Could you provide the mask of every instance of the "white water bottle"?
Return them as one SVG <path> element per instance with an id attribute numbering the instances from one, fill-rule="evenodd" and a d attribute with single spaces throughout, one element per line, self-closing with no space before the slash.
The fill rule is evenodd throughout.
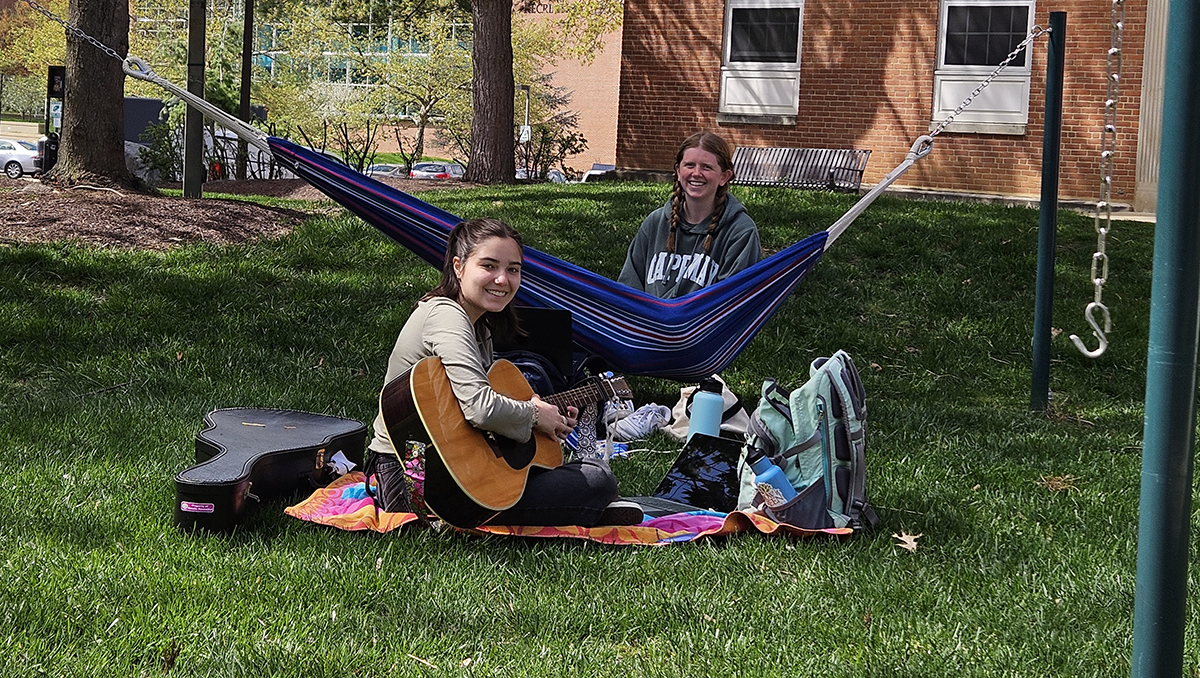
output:
<path id="1" fill-rule="evenodd" d="M 722 383 L 714 378 L 706 378 L 700 382 L 698 389 L 694 392 L 689 419 L 688 440 L 697 432 L 716 437 L 720 435 L 720 427 L 724 410 L 724 402 L 722 396 Z"/>

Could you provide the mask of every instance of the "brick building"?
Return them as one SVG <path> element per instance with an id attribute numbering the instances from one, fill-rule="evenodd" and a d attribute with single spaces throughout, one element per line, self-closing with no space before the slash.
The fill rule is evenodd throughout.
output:
<path id="1" fill-rule="evenodd" d="M 620 168 L 669 171 L 677 145 L 689 132 L 708 128 L 743 146 L 865 148 L 873 151 L 863 182 L 873 185 L 902 160 L 914 141 L 944 119 L 1035 25 L 1048 26 L 1050 10 L 1067 12 L 1060 189 L 1062 199 L 1097 200 L 1100 190 L 1100 165 L 1112 16 L 1109 3 L 1069 0 L 1054 6 L 1032 0 L 927 0 L 915 3 L 886 0 L 734 0 L 682 3 L 665 0 L 625 0 L 616 155 Z M 937 137 L 932 154 L 918 163 L 895 185 L 937 191 L 1037 197 L 1040 186 L 1048 34 L 1034 41 L 1031 57 L 1022 55 Z M 1128 0 L 1125 14 L 1112 200 L 1152 212 L 1156 196 L 1167 0 Z"/>

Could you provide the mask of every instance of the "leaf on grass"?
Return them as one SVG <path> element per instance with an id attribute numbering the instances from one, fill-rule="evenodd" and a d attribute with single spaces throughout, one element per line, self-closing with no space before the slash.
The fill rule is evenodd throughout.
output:
<path id="1" fill-rule="evenodd" d="M 1059 476 L 1040 476 L 1039 480 L 1033 482 L 1053 492 L 1058 492 L 1068 490 L 1080 491 L 1074 483 L 1081 478 L 1070 474 Z"/>
<path id="2" fill-rule="evenodd" d="M 311 369 L 315 369 L 319 368 L 323 365 L 324 361 L 324 356 L 320 357 L 318 361 Z"/>
<path id="3" fill-rule="evenodd" d="M 877 363 L 873 362 L 871 362 L 869 366 L 877 372 L 881 372 L 883 369 L 883 367 Z"/>
<path id="4" fill-rule="evenodd" d="M 177 362 L 181 362 L 183 359 L 183 352 L 179 351 L 181 352 L 177 352 L 176 356 Z"/>
<path id="5" fill-rule="evenodd" d="M 897 546 L 906 550 L 914 554 L 918 547 L 917 539 L 923 536 L 923 533 L 912 535 L 902 531 L 900 534 L 892 533 L 892 536 L 898 540 Z"/>
<path id="6" fill-rule="evenodd" d="M 463 668 L 470 666 L 472 662 L 472 658 L 470 657 L 465 657 L 460 663 L 460 667 L 465 667 Z"/>

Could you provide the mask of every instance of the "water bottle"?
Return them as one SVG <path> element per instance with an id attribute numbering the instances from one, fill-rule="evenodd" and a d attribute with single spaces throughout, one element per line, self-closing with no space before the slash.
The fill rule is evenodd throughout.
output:
<path id="1" fill-rule="evenodd" d="M 767 507 L 774 509 L 779 508 L 798 495 L 796 491 L 782 470 L 767 457 L 763 451 L 753 447 L 747 454 L 747 462 L 756 474 L 755 482 L 757 489 Z"/>
<path id="2" fill-rule="evenodd" d="M 688 440 L 697 432 L 706 434 L 714 437 L 719 436 L 724 407 L 721 382 L 714 378 L 706 378 L 700 382 L 699 387 L 694 393 L 689 420 Z"/>

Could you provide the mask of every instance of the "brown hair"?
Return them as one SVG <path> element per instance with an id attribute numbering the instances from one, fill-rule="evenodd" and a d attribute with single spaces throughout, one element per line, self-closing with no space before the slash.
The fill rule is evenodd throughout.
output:
<path id="1" fill-rule="evenodd" d="M 425 294 L 417 303 L 436 297 L 444 297 L 457 301 L 461 293 L 461 286 L 454 267 L 454 258 L 465 262 L 485 240 L 496 237 L 510 239 L 516 242 L 523 254 L 523 241 L 519 232 L 501 220 L 493 218 L 482 218 L 458 223 L 450 232 L 439 284 Z M 510 302 L 501 312 L 486 312 L 482 317 L 497 338 L 508 339 L 520 334 L 520 329 L 516 313 Z"/>
<path id="2" fill-rule="evenodd" d="M 675 162 L 676 176 L 673 189 L 669 236 L 666 245 L 669 253 L 675 253 L 675 235 L 680 222 L 685 198 L 682 184 L 678 177 L 678 167 L 681 162 L 685 151 L 692 148 L 699 148 L 716 156 L 722 171 L 734 172 L 732 159 L 735 149 L 731 143 L 719 135 L 706 131 L 693 134 L 682 143 L 677 152 Z M 727 203 L 728 185 L 735 178 L 731 176 L 730 181 L 718 188 L 715 197 L 714 211 L 710 216 L 707 234 L 703 244 L 703 251 L 707 254 L 710 249 L 714 236 Z"/>

